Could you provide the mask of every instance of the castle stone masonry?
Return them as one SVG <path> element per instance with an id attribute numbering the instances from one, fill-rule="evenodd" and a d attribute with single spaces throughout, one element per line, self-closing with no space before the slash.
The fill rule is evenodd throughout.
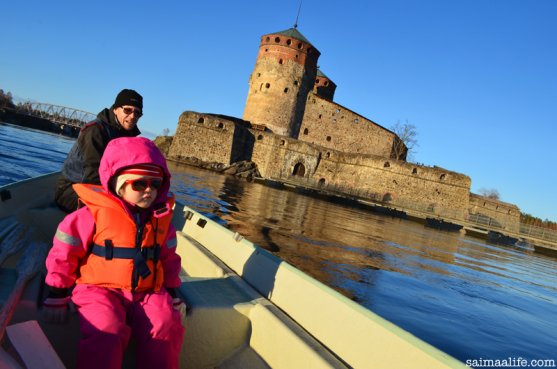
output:
<path id="1" fill-rule="evenodd" d="M 220 115 L 186 111 L 180 116 L 176 133 L 168 154 L 171 159 L 195 158 L 207 162 L 230 164 L 244 159 L 255 162 L 262 177 L 273 180 L 294 182 L 306 186 L 337 192 L 394 206 L 417 210 L 438 217 L 465 221 L 471 214 L 483 214 L 510 229 L 517 228 L 520 211 L 513 204 L 498 203 L 495 210 L 492 203 L 470 193 L 471 180 L 468 176 L 441 168 L 413 164 L 405 161 L 406 148 L 398 161 L 395 148 L 402 142 L 395 133 L 333 101 L 337 85 L 316 66 L 321 53 L 295 28 L 286 30 L 262 36 L 254 69 L 249 79 L 249 89 L 242 119 Z"/>

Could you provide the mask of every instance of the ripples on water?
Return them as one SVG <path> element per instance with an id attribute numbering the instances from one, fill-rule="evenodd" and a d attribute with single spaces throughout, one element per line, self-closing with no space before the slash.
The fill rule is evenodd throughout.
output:
<path id="1" fill-rule="evenodd" d="M 56 135 L 30 129 L 23 128 L 1 123 L 0 126 L 0 185 L 37 176 L 38 175 L 60 170 L 60 166 L 67 154 L 73 142 L 73 140 Z"/>
<path id="2" fill-rule="evenodd" d="M 326 201 L 190 167 L 169 163 L 173 178 L 173 192 L 190 206 L 274 253 L 283 259 L 373 311 L 460 360 L 521 358 L 532 359 L 557 359 L 557 278 L 555 272 L 557 259 L 533 253 L 528 247 L 504 247 L 487 244 L 482 240 L 454 233 L 436 231 L 414 222 L 379 215 L 364 209 Z M 0 179 L 11 181 L 58 169 L 73 141 L 48 134 L 0 125 L 1 163 Z"/>

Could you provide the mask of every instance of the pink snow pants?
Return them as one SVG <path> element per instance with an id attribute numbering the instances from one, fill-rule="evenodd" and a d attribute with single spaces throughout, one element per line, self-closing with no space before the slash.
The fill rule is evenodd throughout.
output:
<path id="1" fill-rule="evenodd" d="M 177 369 L 179 365 L 179 356 L 184 334 L 180 313 L 172 308 L 172 298 L 165 289 L 158 292 L 137 293 L 83 284 L 78 284 L 74 289 L 72 299 L 78 310 L 80 322 L 81 338 L 79 345 L 77 364 L 77 369 L 120 369 L 122 365 L 123 354 L 132 335 L 136 342 L 136 369 Z"/>

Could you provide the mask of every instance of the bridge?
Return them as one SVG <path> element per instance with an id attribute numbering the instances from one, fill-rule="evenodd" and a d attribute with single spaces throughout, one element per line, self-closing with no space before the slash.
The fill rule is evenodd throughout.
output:
<path id="1" fill-rule="evenodd" d="M 27 102 L 16 104 L 16 113 L 21 114 L 28 115 L 44 119 L 61 126 L 69 126 L 78 130 L 88 123 L 96 118 L 96 114 L 81 110 L 62 106 L 38 102 Z"/>

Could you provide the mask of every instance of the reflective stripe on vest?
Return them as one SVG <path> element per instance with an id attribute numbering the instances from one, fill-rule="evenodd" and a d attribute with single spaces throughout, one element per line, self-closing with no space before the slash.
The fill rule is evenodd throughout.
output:
<path id="1" fill-rule="evenodd" d="M 61 242 L 67 244 L 71 246 L 81 246 L 82 244 L 81 240 L 77 237 L 75 237 L 72 235 L 62 231 L 59 229 L 57 229 L 55 236 L 56 239 Z"/>

